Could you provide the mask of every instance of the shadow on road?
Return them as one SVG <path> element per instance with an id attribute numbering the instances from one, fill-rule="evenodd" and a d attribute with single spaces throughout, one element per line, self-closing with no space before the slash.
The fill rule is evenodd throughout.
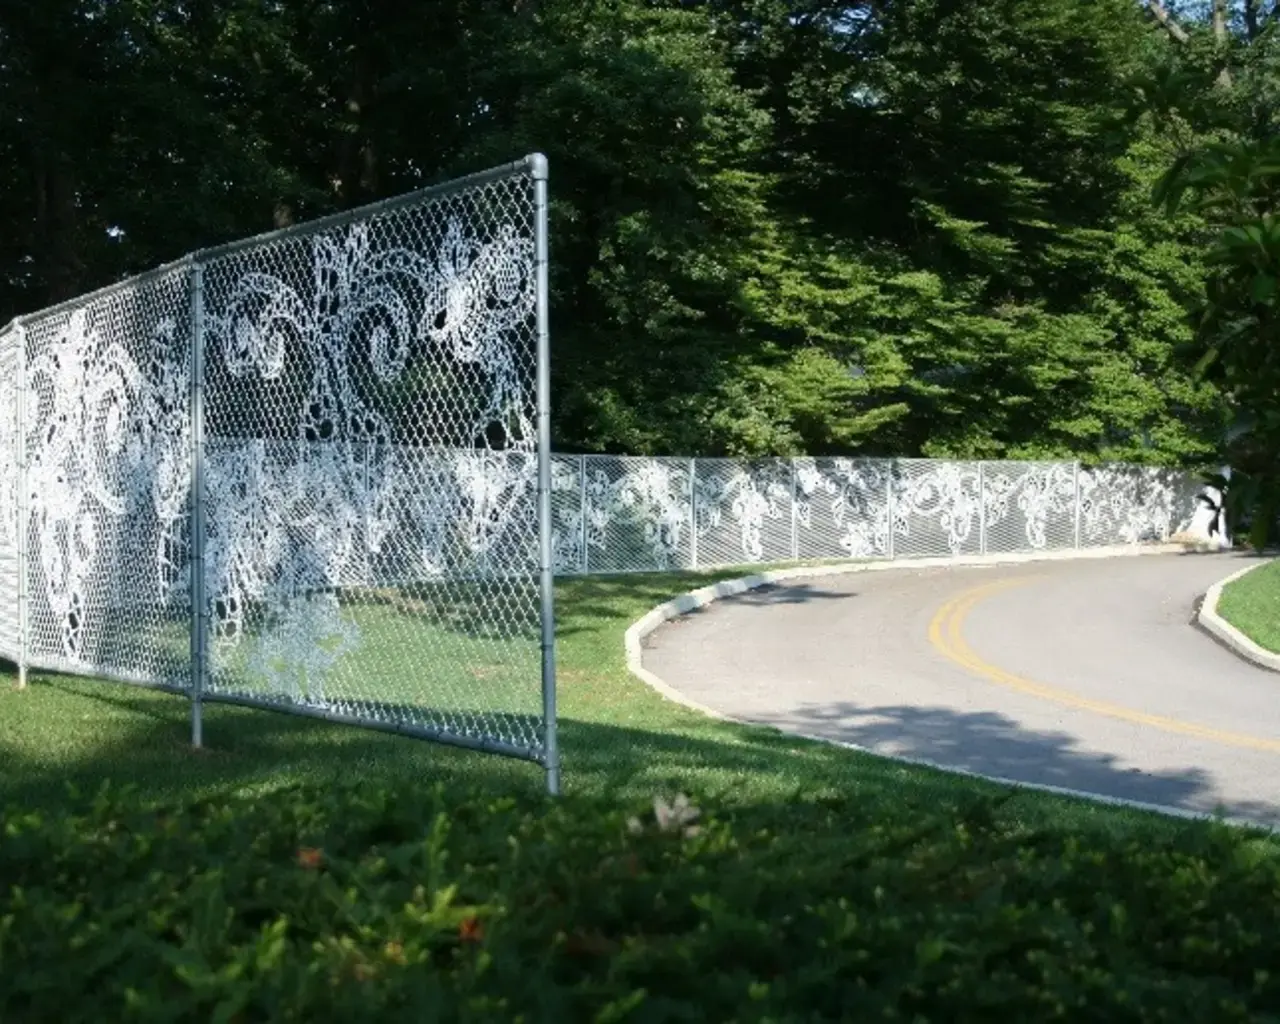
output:
<path id="1" fill-rule="evenodd" d="M 838 600 L 856 597 L 856 592 L 836 591 L 812 584 L 790 584 L 788 585 L 770 585 L 746 592 L 731 599 L 736 604 L 763 606 L 790 604 L 804 604 L 813 601 Z"/>
<path id="2" fill-rule="evenodd" d="M 933 762 L 938 765 L 1025 783 L 1054 786 L 1135 801 L 1250 819 L 1280 825 L 1280 806 L 1263 801 L 1242 801 L 1218 805 L 1213 796 L 1213 777 L 1201 768 L 1149 773 L 1124 766 L 1116 756 L 1080 748 L 1075 738 L 1066 733 L 1029 730 L 1002 714 L 987 711 L 964 713 L 943 707 L 899 706 L 860 706 L 850 701 L 829 704 L 800 706 L 790 711 L 754 715 L 751 720 L 783 729 L 855 745 L 876 752 Z"/>

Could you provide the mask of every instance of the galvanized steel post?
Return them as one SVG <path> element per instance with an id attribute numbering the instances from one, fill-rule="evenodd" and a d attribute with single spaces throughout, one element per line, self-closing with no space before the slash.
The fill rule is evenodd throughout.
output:
<path id="1" fill-rule="evenodd" d="M 26 330 L 22 323 L 18 322 L 15 328 L 17 343 L 16 431 L 15 436 L 16 450 L 17 493 L 16 526 L 17 530 L 16 547 L 18 642 L 18 689 L 25 689 L 28 684 L 29 656 L 29 586 L 28 581 L 29 505 L 28 458 L 27 427 L 26 423 L 28 387 Z"/>
<path id="2" fill-rule="evenodd" d="M 581 548 L 580 559 L 580 572 L 584 577 L 589 571 L 589 519 L 587 473 L 587 456 L 583 455 L 579 457 L 579 495 L 581 520 L 580 539 Z"/>
<path id="3" fill-rule="evenodd" d="M 796 460 L 794 456 L 790 459 L 791 477 L 791 560 L 799 560 L 798 537 L 798 480 Z"/>
<path id="4" fill-rule="evenodd" d="M 534 182 L 537 355 L 537 379 L 536 383 L 538 498 L 539 568 L 541 631 L 541 665 L 544 721 L 543 752 L 547 789 L 552 796 L 560 793 L 560 767 L 557 731 L 556 678 L 554 622 L 554 582 L 551 489 L 549 266 L 548 161 L 541 153 L 530 157 L 530 171 Z"/>
<path id="5" fill-rule="evenodd" d="M 886 548 L 886 555 L 889 560 L 893 560 L 895 556 L 895 507 L 894 478 L 894 464 L 890 461 L 886 476 L 886 512 L 888 519 L 888 526 Z"/>
<path id="6" fill-rule="evenodd" d="M 1082 504 L 1080 462 L 1076 461 L 1074 465 L 1074 490 L 1075 494 L 1074 509 L 1074 547 L 1078 550 L 1081 546 L 1081 526 Z"/>
<path id="7" fill-rule="evenodd" d="M 984 555 L 987 553 L 985 483 L 985 463 L 979 460 L 978 467 L 979 536 L 980 554 Z"/>
<path id="8" fill-rule="evenodd" d="M 191 454 L 190 588 L 191 612 L 190 673 L 192 746 L 198 748 L 203 747 L 203 702 L 207 669 L 207 633 L 208 623 L 205 589 L 205 545 L 206 541 L 205 500 L 205 465 L 203 265 L 198 255 L 191 260 L 190 322 L 191 326 L 190 404 Z"/>
<path id="9" fill-rule="evenodd" d="M 698 567 L 697 501 L 696 482 L 696 458 L 690 458 L 689 463 L 689 490 L 691 567 L 695 571 Z"/>

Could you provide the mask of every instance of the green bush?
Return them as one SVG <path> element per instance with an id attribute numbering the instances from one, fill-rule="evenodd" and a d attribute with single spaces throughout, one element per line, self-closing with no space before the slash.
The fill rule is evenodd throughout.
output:
<path id="1" fill-rule="evenodd" d="M 998 823 L 993 803 L 899 808 L 893 818 L 851 799 L 709 809 L 659 825 L 653 808 L 616 808 L 594 800 L 502 800 L 440 790 L 418 793 L 357 786 L 339 792 L 300 788 L 264 797 L 149 809 L 126 793 L 104 793 L 83 816 L 12 809 L 0 819 L 0 1021 L 144 1021 L 747 1020 L 1260 1020 L 1280 1009 L 1280 861 L 1269 839 L 1191 822 L 1164 848 L 1100 834 L 1071 835 Z"/>

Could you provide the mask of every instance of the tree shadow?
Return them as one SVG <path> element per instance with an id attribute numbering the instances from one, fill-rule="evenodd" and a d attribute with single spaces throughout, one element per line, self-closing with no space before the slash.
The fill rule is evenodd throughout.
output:
<path id="1" fill-rule="evenodd" d="M 851 702 L 804 704 L 787 711 L 753 714 L 750 720 L 785 730 L 852 745 L 876 753 L 904 757 L 989 777 L 1036 785 L 1059 787 L 1114 798 L 1251 820 L 1280 826 L 1280 803 L 1261 801 L 1221 801 L 1213 796 L 1214 782 L 1210 772 L 1194 766 L 1174 771 L 1146 772 L 1123 765 L 1116 755 L 1081 748 L 1076 738 L 1064 732 L 1029 730 L 996 711 L 962 712 L 950 708 L 907 705 L 864 706 Z"/>
<path id="2" fill-rule="evenodd" d="M 816 601 L 841 600 L 857 597 L 858 593 L 849 591 L 835 591 L 810 583 L 797 584 L 770 584 L 733 597 L 733 603 L 752 606 L 769 606 L 795 604 L 804 604 Z"/>
<path id="3" fill-rule="evenodd" d="M 0 730 L 0 806 L 72 810 L 87 806 L 103 786 L 133 788 L 142 804 L 265 794 L 301 783 L 332 787 L 366 784 L 390 789 L 412 801 L 440 783 L 480 794 L 538 796 L 546 785 L 540 767 L 528 762 L 286 714 L 222 705 L 205 707 L 206 749 L 190 748 L 187 702 L 173 696 L 111 683 L 37 679 L 18 700 L 56 700 L 58 708 L 84 720 L 78 729 L 61 724 L 48 745 L 17 744 Z M 696 719 L 664 704 L 649 728 L 566 718 L 559 723 L 566 795 L 636 802 L 685 790 L 718 807 L 853 798 L 868 821 L 959 809 L 1008 793 L 1008 788 L 804 740 L 779 729 Z M 1187 822 L 1146 815 L 1122 815 L 1081 802 L 1052 800 L 1027 791 L 1005 805 L 1009 819 L 1030 825 L 1166 838 L 1189 826 Z M 966 765 L 1017 778 L 1016 765 L 1044 760 L 1050 769 L 1043 780 L 1065 784 L 1090 758 L 1067 750 L 1066 738 L 1023 733 L 994 715 L 966 725 L 971 738 L 999 745 L 991 762 Z M 1183 805 L 1204 787 L 1204 779 L 1190 773 L 1145 782 L 1134 798 Z M 838 738 L 877 747 L 877 724 L 850 728 L 846 721 Z M 931 736 L 943 734 L 956 723 L 934 715 Z M 1104 791 L 1108 768 L 1097 758 L 1095 790 Z M 1227 813 L 1260 818 L 1253 808 L 1234 806 Z M 821 732 L 810 719 L 803 726 L 807 733 Z M 839 713 L 822 715 L 828 729 Z M 895 709 L 876 709 L 880 719 Z"/>

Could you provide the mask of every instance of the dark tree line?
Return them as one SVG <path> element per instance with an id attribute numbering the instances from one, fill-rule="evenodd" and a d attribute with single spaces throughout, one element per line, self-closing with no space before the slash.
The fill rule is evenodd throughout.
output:
<path id="1" fill-rule="evenodd" d="M 1280 22 L 1273 3 L 994 0 L 974 5 L 941 0 L 437 0 L 2 0 L 0 21 L 0 316 L 31 310 L 201 247 L 411 189 L 539 149 L 552 158 L 557 441 L 566 449 L 718 453 L 881 453 L 1000 457 L 1072 456 L 1197 463 L 1219 457 L 1227 424 L 1251 398 L 1186 355 L 1213 332 L 1187 315 L 1221 288 L 1214 239 L 1229 225 L 1221 203 L 1153 204 L 1152 192 L 1174 165 L 1185 169 L 1206 146 L 1260 146 L 1275 133 Z M 1257 217 L 1274 215 L 1274 192 L 1252 196 Z"/>

